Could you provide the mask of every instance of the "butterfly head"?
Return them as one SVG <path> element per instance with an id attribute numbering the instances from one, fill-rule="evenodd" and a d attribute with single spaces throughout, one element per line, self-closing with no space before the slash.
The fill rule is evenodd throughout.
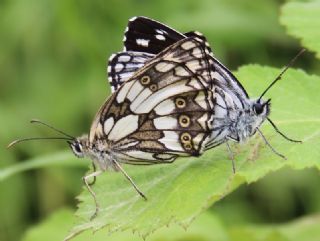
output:
<path id="1" fill-rule="evenodd" d="M 68 141 L 69 144 L 73 152 L 77 157 L 81 158 L 85 157 L 89 150 L 88 137 L 89 136 L 85 135 L 80 137 L 79 137 L 75 139 L 72 141 Z"/>
<path id="2" fill-rule="evenodd" d="M 260 99 L 255 100 L 250 100 L 249 104 L 245 110 L 240 110 L 239 112 L 235 112 L 237 117 L 231 121 L 231 126 L 230 131 L 229 138 L 238 142 L 244 142 L 250 137 L 255 134 L 260 125 L 267 119 L 270 112 L 270 99 L 266 101 Z"/>
<path id="3" fill-rule="evenodd" d="M 269 99 L 266 101 L 264 101 L 260 99 L 258 99 L 252 103 L 252 109 L 253 113 L 257 116 L 260 116 L 265 118 L 269 115 L 270 111 L 270 103 L 271 99 Z"/>
<path id="4" fill-rule="evenodd" d="M 107 170 L 109 167 L 113 168 L 112 164 L 114 163 L 112 161 L 113 157 L 106 141 L 102 139 L 98 140 L 96 139 L 92 142 L 90 142 L 88 135 L 83 135 L 83 136 L 76 138 L 71 141 L 68 141 L 69 144 L 72 150 L 76 157 L 80 158 L 84 158 L 85 157 L 91 159 L 99 168 L 103 170 Z"/>
<path id="5" fill-rule="evenodd" d="M 248 137 L 253 135 L 256 131 L 259 126 L 265 121 L 270 113 L 270 103 L 271 99 L 269 99 L 266 101 L 265 101 L 261 99 L 256 99 L 258 100 L 252 100 L 251 104 L 250 105 L 250 109 L 249 113 L 250 113 L 247 120 L 248 127 L 247 131 Z"/>

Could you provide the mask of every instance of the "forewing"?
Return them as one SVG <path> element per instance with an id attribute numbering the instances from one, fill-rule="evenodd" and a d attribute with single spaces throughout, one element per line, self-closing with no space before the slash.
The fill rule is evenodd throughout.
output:
<path id="1" fill-rule="evenodd" d="M 208 53 L 204 42 L 200 39 L 192 37 L 181 40 L 166 49 L 141 68 L 116 91 L 102 108 L 97 117 L 93 130 L 101 130 L 90 134 L 90 140 L 107 138 L 112 153 L 118 161 L 134 164 L 144 164 L 161 163 L 174 160 L 177 156 L 198 155 L 202 153 L 209 136 L 212 122 L 213 96 L 208 87 L 212 84 L 212 79 L 209 73 Z"/>
<path id="2" fill-rule="evenodd" d="M 146 17 L 138 16 L 140 17 L 134 17 L 129 20 L 128 25 L 124 34 L 124 40 L 123 38 L 124 46 L 124 51 L 128 51 L 145 52 L 152 54 L 157 54 L 161 52 L 161 51 L 185 37 L 184 35 L 169 27 L 161 23 Z"/>

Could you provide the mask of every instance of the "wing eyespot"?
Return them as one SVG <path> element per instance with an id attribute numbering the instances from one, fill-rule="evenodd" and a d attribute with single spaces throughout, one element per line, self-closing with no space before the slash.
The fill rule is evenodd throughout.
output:
<path id="1" fill-rule="evenodd" d="M 186 115 L 180 115 L 179 118 L 179 124 L 180 126 L 185 128 L 190 126 L 191 120 L 190 122 L 190 117 Z"/>
<path id="2" fill-rule="evenodd" d="M 192 146 L 191 143 L 185 143 L 184 145 L 184 149 L 188 151 L 192 150 Z"/>
<path id="3" fill-rule="evenodd" d="M 182 143 L 186 143 L 190 142 L 192 138 L 190 134 L 187 132 L 185 132 L 181 134 L 180 139 Z"/>
<path id="4" fill-rule="evenodd" d="M 149 88 L 150 88 L 150 90 L 154 92 L 157 91 L 158 88 L 156 84 L 151 84 Z"/>
<path id="5" fill-rule="evenodd" d="M 178 97 L 177 99 L 176 97 L 175 103 L 176 107 L 180 109 L 187 107 L 186 106 L 186 100 L 184 98 Z"/>
<path id="6" fill-rule="evenodd" d="M 149 84 L 151 80 L 150 76 L 147 75 L 143 76 L 140 80 L 141 84 L 144 85 L 148 85 Z"/>

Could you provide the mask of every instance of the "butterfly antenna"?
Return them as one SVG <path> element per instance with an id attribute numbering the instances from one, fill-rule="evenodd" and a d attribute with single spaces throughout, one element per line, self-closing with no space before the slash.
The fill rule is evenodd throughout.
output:
<path id="1" fill-rule="evenodd" d="M 276 78 L 265 90 L 261 95 L 258 100 L 259 102 L 261 99 L 266 93 L 275 83 L 281 79 L 283 74 L 290 68 L 301 54 L 302 54 L 307 50 L 303 48 L 304 49 L 301 49 L 297 55 L 287 64 L 281 72 Z"/>
<path id="2" fill-rule="evenodd" d="M 37 140 L 72 140 L 71 138 L 59 137 L 33 137 L 29 138 L 24 138 L 15 140 L 10 143 L 7 147 L 8 148 L 9 148 L 21 142 Z"/>
<path id="3" fill-rule="evenodd" d="M 267 118 L 267 119 L 269 122 L 273 127 L 277 133 L 278 133 L 287 140 L 289 141 L 298 143 L 302 143 L 303 142 L 299 140 L 295 140 L 288 137 L 280 131 L 276 125 L 274 125 L 276 124 L 272 122 L 271 119 Z"/>
<path id="4" fill-rule="evenodd" d="M 40 120 L 34 119 L 30 121 L 30 123 L 34 123 L 43 125 L 63 135 L 67 137 L 69 137 L 69 139 L 73 139 L 72 140 L 76 138 L 72 136 L 52 126 Z"/>

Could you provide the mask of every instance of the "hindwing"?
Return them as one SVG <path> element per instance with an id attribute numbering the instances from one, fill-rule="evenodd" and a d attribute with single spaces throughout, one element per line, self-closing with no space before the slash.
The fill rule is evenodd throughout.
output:
<path id="1" fill-rule="evenodd" d="M 90 142 L 100 139 L 106 139 L 111 153 L 118 161 L 133 164 L 148 164 L 168 162 L 173 160 L 178 156 L 198 155 L 203 152 L 206 143 L 212 126 L 212 109 L 214 105 L 212 93 L 208 87 L 213 83 L 209 71 L 208 52 L 204 43 L 200 38 L 191 37 L 182 39 L 169 47 L 150 60 L 130 78 L 116 90 L 98 113 L 90 132 Z"/>

